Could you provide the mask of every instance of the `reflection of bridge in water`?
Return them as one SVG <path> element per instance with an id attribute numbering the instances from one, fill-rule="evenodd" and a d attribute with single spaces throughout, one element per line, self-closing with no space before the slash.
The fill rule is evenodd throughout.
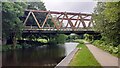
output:
<path id="1" fill-rule="evenodd" d="M 25 22 L 24 20 L 25 29 L 24 27 L 23 32 L 27 33 L 28 32 L 35 33 L 37 32 L 40 33 L 38 32 L 43 33 L 95 33 L 92 28 L 94 25 L 94 24 L 92 20 L 92 15 L 90 14 L 85 13 L 81 13 L 65 12 L 61 12 L 49 11 L 33 10 L 27 10 L 25 11 L 29 13 L 28 14 L 26 18 L 25 16 Z M 42 13 L 43 15 L 43 12 L 46 16 L 43 22 L 40 22 L 37 18 L 35 13 Z M 27 23 L 26 23 L 30 16 L 32 16 L 36 23 L 36 26 L 30 25 L 28 27 Z M 51 20 L 51 24 L 50 22 L 47 22 L 47 20 Z"/>

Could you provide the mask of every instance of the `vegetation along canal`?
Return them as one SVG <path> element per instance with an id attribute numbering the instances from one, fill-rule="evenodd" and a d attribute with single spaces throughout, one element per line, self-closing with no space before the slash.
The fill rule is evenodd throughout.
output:
<path id="1" fill-rule="evenodd" d="M 77 46 L 77 43 L 76 43 L 71 42 L 67 43 L 59 45 L 48 45 L 40 46 L 33 48 L 31 48 L 23 50 L 17 50 L 13 51 L 3 52 L 3 68 L 6 66 L 24 66 L 22 67 L 27 66 L 50 66 L 54 67 L 55 66 L 64 58 Z"/>

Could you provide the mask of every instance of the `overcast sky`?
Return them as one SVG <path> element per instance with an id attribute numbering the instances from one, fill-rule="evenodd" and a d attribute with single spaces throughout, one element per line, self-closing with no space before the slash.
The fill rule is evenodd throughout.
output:
<path id="1" fill-rule="evenodd" d="M 88 0 L 84 0 L 84 2 L 79 0 L 43 0 L 43 2 L 44 2 L 47 9 L 47 10 L 54 11 L 68 12 L 73 12 L 80 13 L 78 12 L 83 13 L 93 13 L 94 9 L 95 5 L 96 7 L 97 2 L 89 0 L 88 2 Z M 64 22 L 64 25 L 68 24 L 65 22 L 67 21 L 62 21 Z M 88 27 L 88 22 L 90 21 L 86 22 L 85 22 Z M 75 22 L 76 21 L 72 21 L 74 25 Z M 81 27 L 83 27 L 81 23 L 80 26 Z M 78 23 L 77 24 L 78 26 Z"/>
<path id="2" fill-rule="evenodd" d="M 84 2 L 76 1 L 72 2 L 74 1 L 60 0 L 55 1 L 53 0 L 49 1 L 47 0 L 43 0 L 43 2 L 44 2 L 47 9 L 47 10 L 56 11 L 61 11 L 66 12 L 64 11 L 69 12 L 79 12 L 88 13 L 92 13 L 94 10 L 95 5 L 96 7 L 96 2 L 90 1 L 89 2 L 85 0 Z"/>

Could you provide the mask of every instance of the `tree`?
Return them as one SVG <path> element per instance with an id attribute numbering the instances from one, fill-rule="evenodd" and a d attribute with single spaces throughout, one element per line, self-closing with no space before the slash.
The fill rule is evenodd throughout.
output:
<path id="1" fill-rule="evenodd" d="M 24 14 L 24 10 L 26 7 L 26 3 L 22 2 L 2 2 L 2 27 L 3 25 L 2 29 L 2 33 L 3 37 L 2 35 L 3 39 L 7 39 L 12 38 L 12 40 L 15 48 L 16 42 L 16 37 L 19 37 L 21 32 L 22 25 L 22 21 L 18 18 Z"/>
<path id="2" fill-rule="evenodd" d="M 111 43 L 115 46 L 118 46 L 120 43 L 120 8 L 119 10 L 120 6 L 120 2 L 108 2 L 104 3 L 106 2 L 102 3 L 104 2 L 99 2 L 97 5 L 96 9 L 95 7 L 95 11 L 93 17 L 93 18 L 95 22 L 95 30 L 100 31 L 102 34 L 102 39 L 104 39 L 107 43 Z"/>
<path id="3" fill-rule="evenodd" d="M 27 10 L 46 10 L 45 6 L 43 2 L 39 1 L 40 2 L 27 2 L 27 7 L 28 5 Z M 34 13 L 39 23 L 42 24 L 45 19 L 47 14 L 45 13 L 38 13 L 36 12 Z M 27 24 L 36 26 L 37 25 L 35 20 L 34 20 L 32 15 L 31 14 L 27 21 Z M 29 12 L 26 11 L 25 14 L 25 16 L 26 18 Z"/>
<path id="4" fill-rule="evenodd" d="M 62 34 L 58 34 L 55 38 L 56 40 L 54 41 L 57 41 L 57 44 L 64 44 L 66 42 L 67 36 L 68 35 Z"/>

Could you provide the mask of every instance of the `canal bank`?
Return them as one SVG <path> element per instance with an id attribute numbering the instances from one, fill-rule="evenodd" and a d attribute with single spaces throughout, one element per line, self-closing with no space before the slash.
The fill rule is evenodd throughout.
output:
<path id="1" fill-rule="evenodd" d="M 68 65 L 77 51 L 80 50 L 78 48 L 74 47 L 73 50 L 69 51 L 68 55 L 59 63 L 57 64 L 55 68 L 58 68 L 64 66 L 68 66 Z M 76 46 L 80 43 L 74 43 L 74 46 Z M 68 44 L 68 46 L 69 46 L 69 45 Z"/>
<path id="2" fill-rule="evenodd" d="M 69 55 L 64 58 L 61 62 L 57 64 L 55 68 L 58 68 L 64 66 L 68 66 L 70 62 L 76 53 L 79 49 L 77 48 L 75 48 Z"/>
<path id="3" fill-rule="evenodd" d="M 24 50 L 18 50 L 6 52 L 3 52 L 3 58 L 2 56 L 3 61 L 3 68 L 4 68 L 4 66 L 24 66 L 22 67 L 27 66 L 39 66 L 37 67 L 46 66 L 50 66 L 54 67 L 62 60 L 68 55 L 69 55 L 69 53 L 75 49 L 77 45 L 77 43 L 72 42 L 68 42 L 62 45 L 51 45 L 41 46 L 34 48 L 32 48 Z M 11 62 L 12 60 L 12 64 Z"/>

